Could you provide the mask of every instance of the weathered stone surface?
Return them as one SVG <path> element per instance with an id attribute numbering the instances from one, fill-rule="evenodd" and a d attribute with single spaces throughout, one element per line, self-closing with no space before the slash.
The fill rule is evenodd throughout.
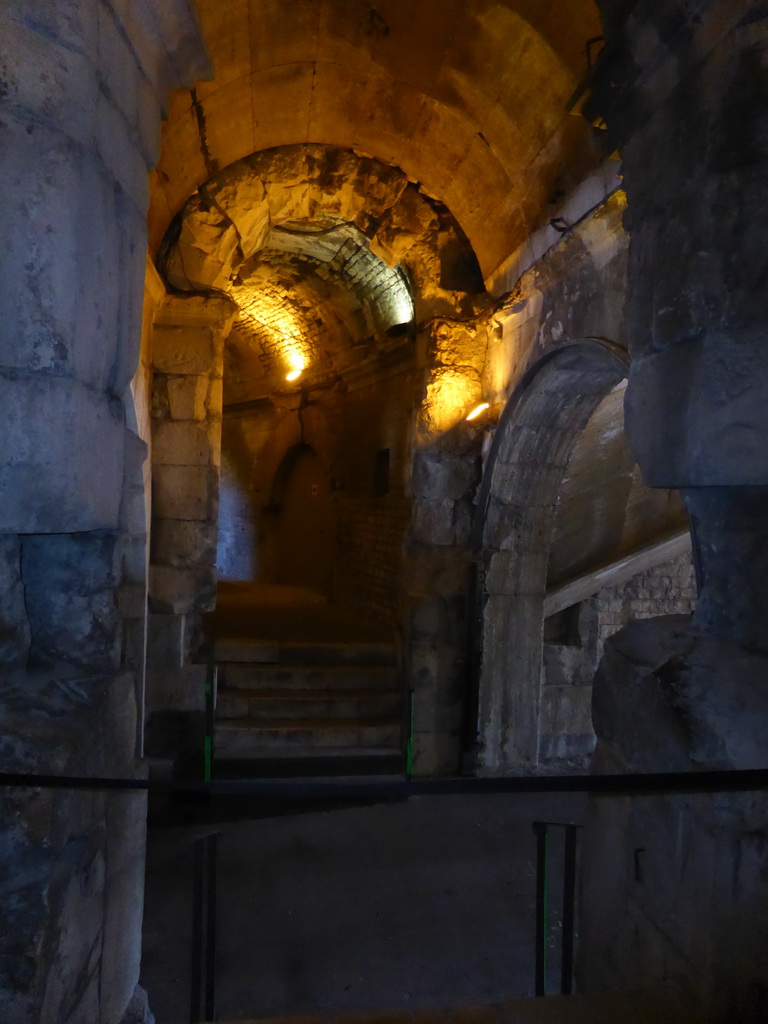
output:
<path id="1" fill-rule="evenodd" d="M 144 864 L 146 841 L 147 798 L 145 793 L 113 794 L 106 802 L 105 824 L 107 853 L 104 877 L 104 912 L 102 928 L 101 973 L 101 1014 L 104 1021 L 118 1021 L 124 1009 L 132 999 L 136 980 L 139 976 L 144 895 Z"/>
<path id="2" fill-rule="evenodd" d="M 147 663 L 149 667 L 166 670 L 181 668 L 184 663 L 186 648 L 186 625 L 184 616 L 157 612 L 152 612 L 148 617 L 147 652 Z"/>
<path id="3" fill-rule="evenodd" d="M 710 331 L 703 336 L 683 341 L 668 350 L 649 354 L 633 362 L 626 402 L 627 429 L 636 457 L 651 486 L 681 486 L 696 487 L 763 484 L 768 477 L 768 459 L 763 442 L 767 426 L 764 420 L 768 385 L 768 370 L 764 358 L 764 330 L 762 325 L 749 331 L 734 329 L 731 333 Z"/>
<path id="4" fill-rule="evenodd" d="M 216 559 L 216 523 L 208 521 L 157 519 L 153 525 L 152 536 L 152 563 L 158 565 L 166 565 L 178 568 L 189 568 L 214 563 Z"/>
<path id="5" fill-rule="evenodd" d="M 204 420 L 206 415 L 206 402 L 208 386 L 208 378 L 204 376 L 193 376 L 172 376 L 167 378 L 167 389 L 171 418 L 178 420 Z"/>
<path id="6" fill-rule="evenodd" d="M 696 607 L 694 621 L 698 627 L 730 641 L 745 649 L 766 652 L 768 645 L 764 624 L 768 608 L 768 595 L 765 584 L 768 561 L 766 550 L 766 514 L 768 510 L 768 490 L 764 487 L 748 488 L 701 488 L 684 492 L 684 499 L 693 523 L 695 542 L 699 560 L 702 587 Z"/>
<path id="7" fill-rule="evenodd" d="M 153 474 L 153 513 L 156 518 L 189 521 L 213 520 L 216 512 L 218 487 L 213 488 L 217 482 L 214 470 L 202 467 L 157 466 Z"/>
<path id="8" fill-rule="evenodd" d="M 24 591 L 21 574 L 21 547 L 19 537 L 10 535 L 0 535 L 0 666 L 11 667 L 23 667 L 26 663 L 31 637 L 30 628 L 25 605 Z"/>
<path id="9" fill-rule="evenodd" d="M 761 908 L 768 896 L 764 867 L 766 800 L 759 792 L 696 796 L 592 797 L 585 831 L 580 983 L 592 987 L 630 987 L 640 978 L 663 977 L 701 1011 L 703 1021 L 760 1021 L 763 1009 L 764 953 L 768 936 Z M 609 641 L 594 683 L 593 717 L 598 740 L 592 771 L 645 772 L 764 768 L 768 699 L 765 683 L 765 656 L 697 631 L 687 617 L 672 616 L 630 624 Z"/>
<path id="10" fill-rule="evenodd" d="M 406 591 L 412 595 L 430 595 L 451 596 L 465 592 L 470 564 L 469 552 L 457 549 L 435 549 L 430 546 L 408 544 L 404 568 Z"/>
<path id="11" fill-rule="evenodd" d="M 423 501 L 415 505 L 413 519 L 411 526 L 411 534 L 414 542 L 422 544 L 430 544 L 438 546 L 447 546 L 455 544 L 457 540 L 457 529 L 455 521 L 455 502 L 429 502 Z"/>
<path id="12" fill-rule="evenodd" d="M 125 1012 L 120 1024 L 156 1024 L 155 1016 L 150 1011 L 148 995 L 142 987 L 137 985 Z"/>
<path id="13" fill-rule="evenodd" d="M 459 760 L 460 743 L 457 735 L 449 736 L 442 732 L 415 732 L 413 736 L 413 775 L 427 777 L 448 775 L 454 773 Z"/>
<path id="14" fill-rule="evenodd" d="M 0 512 L 0 531 L 21 533 L 66 532 L 113 528 L 117 525 L 122 487 L 124 439 L 123 412 L 119 404 L 71 379 L 49 378 L 14 380 L 0 377 L 0 406 L 4 411 L 4 428 L 0 436 L 0 488 L 4 496 Z"/>
<path id="15" fill-rule="evenodd" d="M 195 568 L 181 569 L 168 566 L 151 565 L 150 570 L 149 594 L 150 606 L 155 612 L 178 615 L 193 611 L 204 612 L 214 610 L 216 595 L 216 571 L 213 565 Z"/>
<path id="16" fill-rule="evenodd" d="M 539 759 L 543 762 L 550 760 L 586 757 L 594 750 L 595 740 L 591 719 L 591 695 L 589 687 L 568 685 L 550 685 L 542 687 L 540 719 Z"/>
<path id="17" fill-rule="evenodd" d="M 5 915 L 0 962 L 0 1004 L 8 1024 L 65 1020 L 85 1024 L 110 1024 L 124 1012 L 111 999 L 135 984 L 140 943 L 135 893 L 129 888 L 114 891 L 109 915 L 121 934 L 125 973 L 135 975 L 106 986 L 100 976 L 104 923 L 105 874 L 111 861 L 140 879 L 143 868 L 142 828 L 126 847 L 127 832 L 108 828 L 109 797 L 99 793 L 22 789 L 3 793 L 0 843 L 3 853 Z M 119 676 L 93 676 L 67 666 L 6 678 L 0 702 L 0 763 L 3 770 L 62 775 L 130 776 L 134 769 L 136 711 L 133 677 L 126 673 Z M 133 818 L 143 819 L 143 808 L 134 808 Z M 23 864 L 23 872 L 10 870 L 12 863 Z"/>
<path id="18" fill-rule="evenodd" d="M 120 655 L 120 621 L 116 603 L 115 589 L 119 579 L 119 558 L 114 533 L 98 531 L 91 533 L 37 535 L 26 536 L 22 543 L 22 563 L 27 611 L 32 634 L 32 653 L 37 657 L 62 661 L 92 669 L 109 670 L 117 667 Z"/>
<path id="19" fill-rule="evenodd" d="M 148 673 L 147 686 L 148 707 L 152 713 L 160 711 L 195 712 L 202 714 L 205 710 L 205 685 L 207 673 L 207 664 L 186 664 L 169 670 L 158 665 L 152 664 Z"/>
<path id="20" fill-rule="evenodd" d="M 765 766 L 763 727 L 768 718 L 768 694 L 763 683 L 764 656 L 738 648 L 729 642 L 698 632 L 688 616 L 670 616 L 633 622 L 609 639 L 594 682 L 593 717 L 600 744 L 595 763 L 603 771 L 610 765 L 626 771 L 687 771 L 702 767 L 749 768 Z"/>
<path id="21" fill-rule="evenodd" d="M 159 372 L 178 375 L 200 375 L 209 373 L 214 363 L 215 350 L 212 331 L 208 326 L 157 324 L 154 329 L 153 340 L 152 357 L 155 369 Z"/>
<path id="22" fill-rule="evenodd" d="M 442 500 L 455 501 L 468 495 L 475 487 L 479 479 L 479 465 L 473 460 L 465 458 L 446 456 L 433 456 L 426 452 L 420 452 L 415 455 L 411 487 L 415 498 L 433 499 L 439 496 Z"/>
<path id="23" fill-rule="evenodd" d="M 207 466 L 213 459 L 208 434 L 205 428 L 193 422 L 166 421 L 157 425 L 153 433 L 153 464 L 158 465 L 195 466 Z"/>

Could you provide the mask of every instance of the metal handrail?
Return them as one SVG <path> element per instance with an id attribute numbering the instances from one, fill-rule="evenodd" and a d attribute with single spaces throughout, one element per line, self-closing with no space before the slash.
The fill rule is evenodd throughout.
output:
<path id="1" fill-rule="evenodd" d="M 304 799 L 313 796 L 332 798 L 383 796 L 388 797 L 505 793 L 539 793 L 576 792 L 596 794 L 657 794 L 678 795 L 702 793 L 739 792 L 768 790 L 768 768 L 709 770 L 680 772 L 577 775 L 474 777 L 419 778 L 391 780 L 342 781 L 294 779 L 214 779 L 209 781 L 73 776 L 26 773 L 0 772 L 0 789 L 18 787 L 83 790 L 136 790 L 165 795 L 210 796 L 243 794 Z"/>

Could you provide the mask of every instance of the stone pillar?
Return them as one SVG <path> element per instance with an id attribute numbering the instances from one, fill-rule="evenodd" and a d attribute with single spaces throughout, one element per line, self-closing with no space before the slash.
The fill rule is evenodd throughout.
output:
<path id="1" fill-rule="evenodd" d="M 6 0 L 0 12 L 0 169 L 5 187 L 0 272 L 0 658 L 2 670 L 0 763 L 3 769 L 59 774 L 131 776 L 136 770 L 136 680 L 123 659 L 123 610 L 118 602 L 126 534 L 132 532 L 127 467 L 140 468 L 144 453 L 126 426 L 126 393 L 139 353 L 148 199 L 147 175 L 158 156 L 160 119 L 171 89 L 192 84 L 209 69 L 187 0 L 167 0 L 159 17 L 153 5 L 125 0 Z M 0 1018 L 10 1024 L 29 1021 L 113 1024 L 121 1018 L 137 983 L 140 942 L 144 807 L 142 799 L 15 789 L 1 794 L 5 916 L 0 971 Z"/>
<path id="2" fill-rule="evenodd" d="M 460 770 L 466 701 L 467 598 L 472 556 L 470 540 L 474 495 L 480 479 L 482 431 L 464 417 L 482 397 L 479 380 L 485 352 L 485 333 L 439 321 L 416 342 L 429 369 L 425 375 L 425 392 L 417 415 L 416 442 L 411 479 L 412 519 L 405 546 L 406 628 L 405 632 L 406 674 L 413 693 L 413 770 L 416 775 L 456 774 Z"/>
<path id="3" fill-rule="evenodd" d="M 153 511 L 149 593 L 150 609 L 148 656 L 148 752 L 154 756 L 169 756 L 195 745 L 195 736 L 202 724 L 205 664 L 191 664 L 199 638 L 200 615 L 215 608 L 219 485 L 220 481 L 224 344 L 238 308 L 227 298 L 169 297 L 156 318 L 152 346 L 153 377 L 152 432 Z"/>
<path id="4" fill-rule="evenodd" d="M 768 458 L 768 350 L 765 346 L 768 206 L 768 136 L 764 130 L 768 91 L 768 14 L 750 0 L 706 0 L 690 5 L 668 0 L 627 10 L 621 0 L 601 0 L 608 43 L 595 74 L 590 114 L 602 116 L 622 153 L 630 247 L 628 318 L 632 364 L 626 403 L 626 432 L 645 477 L 653 486 L 682 487 L 692 519 L 700 598 L 691 623 L 657 620 L 629 625 L 610 642 L 595 682 L 596 769 L 638 771 L 764 767 L 768 709 L 765 631 Z M 698 1019 L 753 1021 L 766 1019 L 764 822 L 768 804 L 762 795 L 622 800 L 600 797 L 592 801 L 586 836 L 582 982 L 587 987 L 637 988 L 667 982 L 698 1004 Z"/>

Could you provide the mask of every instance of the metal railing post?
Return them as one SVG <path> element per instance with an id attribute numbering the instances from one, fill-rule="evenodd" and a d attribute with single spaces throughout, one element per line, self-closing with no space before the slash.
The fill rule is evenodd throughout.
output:
<path id="1" fill-rule="evenodd" d="M 201 1024 L 215 1020 L 215 1006 L 217 906 L 217 870 L 219 833 L 199 837 L 195 842 L 193 860 L 193 910 L 190 985 L 190 1024 Z"/>
<path id="2" fill-rule="evenodd" d="M 572 993 L 575 919 L 577 828 L 576 824 L 567 824 L 565 828 L 565 843 L 563 869 L 562 951 L 561 966 L 561 993 L 567 995 Z"/>
<path id="3" fill-rule="evenodd" d="M 535 978 L 535 996 L 544 996 L 546 992 L 547 948 L 547 870 L 548 826 L 546 822 L 536 821 L 533 825 L 533 830 L 537 840 L 536 867 Z"/>

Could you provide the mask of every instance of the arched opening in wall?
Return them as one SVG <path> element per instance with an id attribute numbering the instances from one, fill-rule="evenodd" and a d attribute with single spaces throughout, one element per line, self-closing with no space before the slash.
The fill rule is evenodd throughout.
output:
<path id="1" fill-rule="evenodd" d="M 218 487 L 217 608 L 204 622 L 204 635 L 214 652 L 226 648 L 217 716 L 225 717 L 235 657 L 253 656 L 242 644 L 263 643 L 281 662 L 304 646 L 322 643 L 322 663 L 337 642 L 339 659 L 347 658 L 350 640 L 377 669 L 360 668 L 359 689 L 377 691 L 359 697 L 354 718 L 340 699 L 350 736 L 342 735 L 338 720 L 321 739 L 324 747 L 347 743 L 390 753 L 405 747 L 404 716 L 400 702 L 397 639 L 408 613 L 404 551 L 411 518 L 414 449 L 435 426 L 421 411 L 434 365 L 451 364 L 440 379 L 443 397 L 477 390 L 485 345 L 482 329 L 474 330 L 475 298 L 485 290 L 473 250 L 449 210 L 395 168 L 333 147 L 309 145 L 259 152 L 222 172 L 190 199 L 166 237 L 160 261 L 167 283 L 185 298 L 173 299 L 180 308 L 224 292 L 232 326 L 216 353 L 221 395 L 221 471 L 209 475 Z M 258 741 L 235 721 L 216 725 L 218 756 L 257 758 L 265 753 L 276 727 L 260 727 Z M 341 675 L 351 687 L 356 678 L 348 664 Z M 156 562 L 167 557 L 157 541 Z M 215 411 L 204 409 L 215 431 Z M 307 699 L 308 687 L 292 686 Z"/>
<path id="2" fill-rule="evenodd" d="M 527 372 L 505 408 L 493 444 L 480 497 L 482 520 L 478 521 L 485 571 L 483 631 L 478 698 L 479 765 L 486 773 L 560 761 L 582 763 L 594 746 L 591 718 L 591 683 L 605 638 L 631 618 L 691 610 L 693 572 L 686 515 L 677 493 L 647 488 L 630 451 L 623 431 L 623 401 L 628 360 L 618 345 L 588 338 L 547 354 Z"/>
<path id="3" fill-rule="evenodd" d="M 624 379 L 599 404 L 575 440 L 559 490 L 549 552 L 544 610 L 539 760 L 582 763 L 591 754 L 595 740 L 591 718 L 592 682 L 606 639 L 632 619 L 691 612 L 695 590 L 689 523 L 679 492 L 647 487 L 624 434 Z"/>
<path id="4" fill-rule="evenodd" d="M 484 568 L 481 657 L 477 687 L 477 757 L 479 770 L 489 773 L 536 765 L 539 758 L 541 706 L 541 676 L 544 610 L 550 544 L 561 483 L 575 440 L 602 399 L 627 375 L 628 358 L 620 346 L 600 340 L 586 339 L 547 353 L 525 373 L 504 408 L 493 442 L 480 491 L 475 532 L 476 542 L 481 549 Z"/>
<path id="5" fill-rule="evenodd" d="M 286 454 L 278 468 L 268 509 L 271 524 L 265 542 L 274 546 L 274 553 L 265 551 L 265 558 L 274 562 L 274 581 L 279 584 L 303 588 L 325 595 L 330 594 L 335 557 L 336 523 L 328 477 L 320 458 L 309 445 L 299 444 Z"/>

